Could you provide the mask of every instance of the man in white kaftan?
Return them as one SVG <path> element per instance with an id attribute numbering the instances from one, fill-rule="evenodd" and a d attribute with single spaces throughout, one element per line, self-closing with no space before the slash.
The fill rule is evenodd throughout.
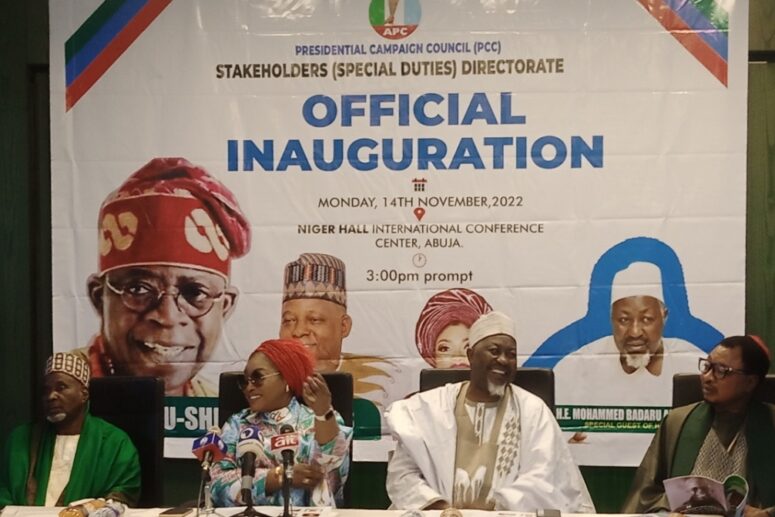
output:
<path id="1" fill-rule="evenodd" d="M 516 369 L 516 345 L 512 321 L 502 313 L 492 312 L 482 316 L 470 329 L 470 341 L 475 344 L 468 351 L 471 368 L 471 381 L 443 386 L 394 403 L 386 414 L 387 422 L 397 442 L 397 447 L 388 465 L 387 490 L 394 507 L 402 509 L 437 509 L 449 507 L 533 512 L 538 509 L 554 508 L 566 512 L 592 513 L 594 507 L 578 468 L 573 462 L 558 425 L 549 409 L 540 398 L 510 383 Z"/>

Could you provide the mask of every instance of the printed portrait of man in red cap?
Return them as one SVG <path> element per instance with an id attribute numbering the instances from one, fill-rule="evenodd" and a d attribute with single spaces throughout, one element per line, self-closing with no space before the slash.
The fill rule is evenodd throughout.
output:
<path id="1" fill-rule="evenodd" d="M 98 222 L 99 272 L 90 276 L 87 281 L 88 295 L 101 320 L 101 329 L 87 347 L 77 350 L 88 358 L 94 377 L 113 375 L 154 376 L 164 378 L 167 396 L 215 396 L 217 390 L 196 376 L 212 354 L 220 338 L 224 322 L 232 314 L 238 295 L 238 289 L 230 284 L 230 262 L 248 252 L 250 244 L 250 228 L 232 192 L 204 170 L 181 158 L 155 158 L 133 174 L 101 204 Z"/>

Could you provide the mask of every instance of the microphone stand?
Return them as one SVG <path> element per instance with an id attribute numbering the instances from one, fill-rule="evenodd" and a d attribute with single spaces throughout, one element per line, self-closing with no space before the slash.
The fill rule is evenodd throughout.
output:
<path id="1" fill-rule="evenodd" d="M 199 517 L 200 513 L 203 515 L 210 515 L 220 517 L 225 517 L 215 510 L 212 502 L 211 483 L 211 478 L 209 470 L 209 465 L 206 466 L 203 466 L 202 471 L 199 491 L 197 500 L 196 517 Z M 201 508 L 201 502 L 203 496 L 204 498 L 204 508 Z"/>
<path id="2" fill-rule="evenodd" d="M 251 489 L 242 489 L 242 498 L 246 505 L 246 509 L 241 512 L 234 515 L 233 517 L 272 517 L 254 509 L 253 504 L 252 497 L 252 493 Z"/>
<path id="3" fill-rule="evenodd" d="M 255 473 L 255 453 L 249 451 L 242 459 L 242 480 L 241 495 L 246 507 L 243 511 L 234 515 L 233 517 L 272 517 L 253 509 L 252 490 Z"/>
<path id="4" fill-rule="evenodd" d="M 290 490 L 292 478 L 292 465 L 286 455 L 283 455 L 283 471 L 282 494 L 284 503 L 283 506 L 283 512 L 282 517 L 291 517 L 290 506 Z"/>

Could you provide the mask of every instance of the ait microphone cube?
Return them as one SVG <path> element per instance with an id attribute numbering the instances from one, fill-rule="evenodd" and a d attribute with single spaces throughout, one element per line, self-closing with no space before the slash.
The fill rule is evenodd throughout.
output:
<path id="1" fill-rule="evenodd" d="M 270 442 L 271 451 L 293 450 L 295 451 L 300 442 L 298 433 L 286 433 L 277 435 L 271 437 Z"/>

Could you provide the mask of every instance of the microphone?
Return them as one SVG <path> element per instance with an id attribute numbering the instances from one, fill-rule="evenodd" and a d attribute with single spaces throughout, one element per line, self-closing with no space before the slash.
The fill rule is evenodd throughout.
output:
<path id="1" fill-rule="evenodd" d="M 236 451 L 237 460 L 241 465 L 241 492 L 242 500 L 246 507 L 245 510 L 235 515 L 234 517 L 268 517 L 267 515 L 257 511 L 253 508 L 252 491 L 253 480 L 255 475 L 255 465 L 257 456 L 263 453 L 262 445 L 260 439 L 261 434 L 259 428 L 254 424 L 243 429 L 240 434 L 240 440 L 237 444 Z"/>
<path id="2" fill-rule="evenodd" d="M 247 490 L 249 496 L 252 492 L 253 479 L 255 475 L 255 463 L 257 455 L 263 451 L 259 440 L 260 430 L 255 426 L 251 425 L 242 430 L 240 434 L 240 440 L 237 445 L 236 452 L 237 458 L 241 465 L 241 471 L 242 479 L 241 488 L 243 492 L 244 499 L 244 491 Z"/>
<path id="3" fill-rule="evenodd" d="M 192 452 L 196 458 L 200 461 L 203 470 L 208 471 L 213 462 L 217 462 L 224 458 L 226 453 L 226 446 L 220 436 L 220 430 L 217 426 L 213 426 L 209 430 L 207 434 L 195 440 L 192 446 Z"/>
<path id="4" fill-rule="evenodd" d="M 294 432 L 294 428 L 290 424 L 285 424 L 281 426 L 279 435 L 272 436 L 270 440 L 270 448 L 275 454 L 279 452 L 282 458 L 286 477 L 292 477 L 292 467 L 294 463 L 294 456 L 300 442 L 298 433 Z"/>
<path id="5" fill-rule="evenodd" d="M 283 512 L 282 517 L 290 517 L 291 513 L 289 508 L 290 494 L 290 489 L 293 475 L 292 468 L 294 461 L 294 456 L 300 441 L 298 433 L 294 432 L 294 428 L 288 424 L 283 424 L 280 429 L 280 434 L 271 437 L 270 442 L 270 447 L 273 453 L 279 452 L 282 457 L 284 474 L 282 483 L 283 507 Z"/>

